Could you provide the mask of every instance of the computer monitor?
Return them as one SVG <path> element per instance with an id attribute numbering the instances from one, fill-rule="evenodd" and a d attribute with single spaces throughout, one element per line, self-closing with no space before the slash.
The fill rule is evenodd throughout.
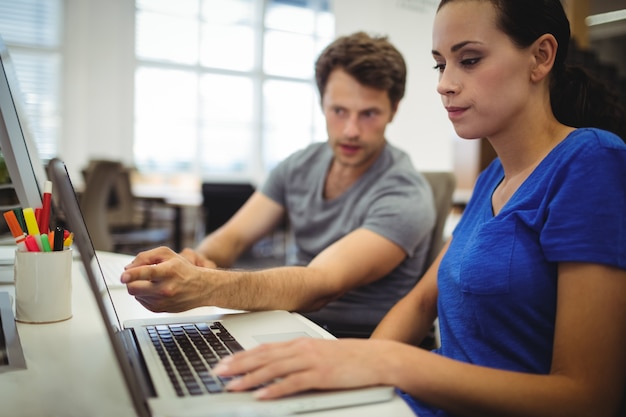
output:
<path id="1" fill-rule="evenodd" d="M 0 36 L 0 150 L 10 177 L 11 183 L 10 188 L 15 190 L 19 206 L 26 207 L 41 207 L 42 203 L 41 191 L 46 178 L 44 166 L 41 162 L 36 148 L 27 130 L 21 94 L 18 87 L 17 78 L 5 44 Z M 0 292 L 0 355 L 2 359 L 0 363 L 0 373 L 10 370 L 27 368 L 15 323 L 10 296 L 5 292 Z M 4 274 L 0 281 L 4 282 Z"/>
<path id="2" fill-rule="evenodd" d="M 13 64 L 4 41 L 0 38 L 0 150 L 7 169 L 20 206 L 36 208 L 42 206 L 42 192 L 47 176 L 43 165 L 27 124 L 24 103 Z"/>

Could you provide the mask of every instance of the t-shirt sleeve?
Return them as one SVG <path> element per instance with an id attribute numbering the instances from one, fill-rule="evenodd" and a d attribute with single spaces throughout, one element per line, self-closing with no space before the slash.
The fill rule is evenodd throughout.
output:
<path id="1" fill-rule="evenodd" d="M 285 188 L 286 184 L 287 172 L 289 160 L 287 159 L 279 163 L 275 168 L 271 170 L 266 180 L 260 189 L 260 192 L 274 201 L 283 206 L 286 206 Z"/>
<path id="2" fill-rule="evenodd" d="M 561 169 L 549 187 L 546 219 L 541 238 L 542 246 L 548 260 L 556 262 L 572 261 L 601 263 L 626 269 L 626 148 L 613 145 L 615 141 L 608 141 L 608 137 L 600 136 L 596 137 L 601 146 L 590 146 L 582 149 L 571 161 L 565 169 Z"/>
<path id="3" fill-rule="evenodd" d="M 425 241 L 430 239 L 435 223 L 435 212 L 432 191 L 426 179 L 416 172 L 406 173 L 398 172 L 383 179 L 380 184 L 380 190 L 377 197 L 372 202 L 364 222 L 363 227 L 389 239 L 403 248 L 409 256 L 413 256 L 416 249 Z"/>

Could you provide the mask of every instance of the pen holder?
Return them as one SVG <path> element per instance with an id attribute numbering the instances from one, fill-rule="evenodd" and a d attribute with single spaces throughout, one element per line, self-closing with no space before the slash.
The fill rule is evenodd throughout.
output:
<path id="1" fill-rule="evenodd" d="M 72 317 L 72 302 L 71 298 L 72 282 L 72 249 L 59 251 L 45 252 L 38 252 L 16 251 L 14 267 L 15 283 L 16 321 L 30 323 L 48 323 L 66 320 Z"/>

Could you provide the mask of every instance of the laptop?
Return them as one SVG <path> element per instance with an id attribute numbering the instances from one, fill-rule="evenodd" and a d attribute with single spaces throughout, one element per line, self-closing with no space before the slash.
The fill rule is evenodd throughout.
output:
<path id="1" fill-rule="evenodd" d="M 228 350 L 249 349 L 262 343 L 288 340 L 299 337 L 309 337 L 331 339 L 335 337 L 298 314 L 280 311 L 251 312 L 195 317 L 163 317 L 120 323 L 85 224 L 65 164 L 56 158 L 49 162 L 48 171 L 57 193 L 59 202 L 69 227 L 74 233 L 74 244 L 79 253 L 91 289 L 95 297 L 118 363 L 139 416 L 173 416 L 185 417 L 208 416 L 277 416 L 386 401 L 394 397 L 394 387 L 384 386 L 345 390 L 308 392 L 277 400 L 261 401 L 254 399 L 251 392 L 239 393 L 226 392 L 221 389 L 221 381 L 210 371 L 211 355 L 229 355 Z M 173 350 L 178 347 L 183 347 L 190 351 L 191 357 L 184 359 L 175 355 L 184 355 Z M 178 363 L 187 368 L 180 372 L 175 368 Z M 179 337 L 183 340 L 174 344 L 170 341 Z M 196 348 L 190 348 L 191 344 L 197 342 Z"/>
<path id="2" fill-rule="evenodd" d="M 95 253 L 106 283 L 108 288 L 125 288 L 125 284 L 121 283 L 120 279 L 125 267 L 133 261 L 134 257 L 133 255 L 97 250 L 96 249 Z"/>

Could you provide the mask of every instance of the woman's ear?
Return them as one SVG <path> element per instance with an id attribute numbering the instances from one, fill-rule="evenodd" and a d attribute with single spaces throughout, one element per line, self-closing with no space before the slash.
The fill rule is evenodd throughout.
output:
<path id="1" fill-rule="evenodd" d="M 544 79 L 549 74 L 553 67 L 558 47 L 558 43 L 552 34 L 544 34 L 535 41 L 531 47 L 533 54 L 533 65 L 531 69 L 531 79 L 536 82 Z"/>

